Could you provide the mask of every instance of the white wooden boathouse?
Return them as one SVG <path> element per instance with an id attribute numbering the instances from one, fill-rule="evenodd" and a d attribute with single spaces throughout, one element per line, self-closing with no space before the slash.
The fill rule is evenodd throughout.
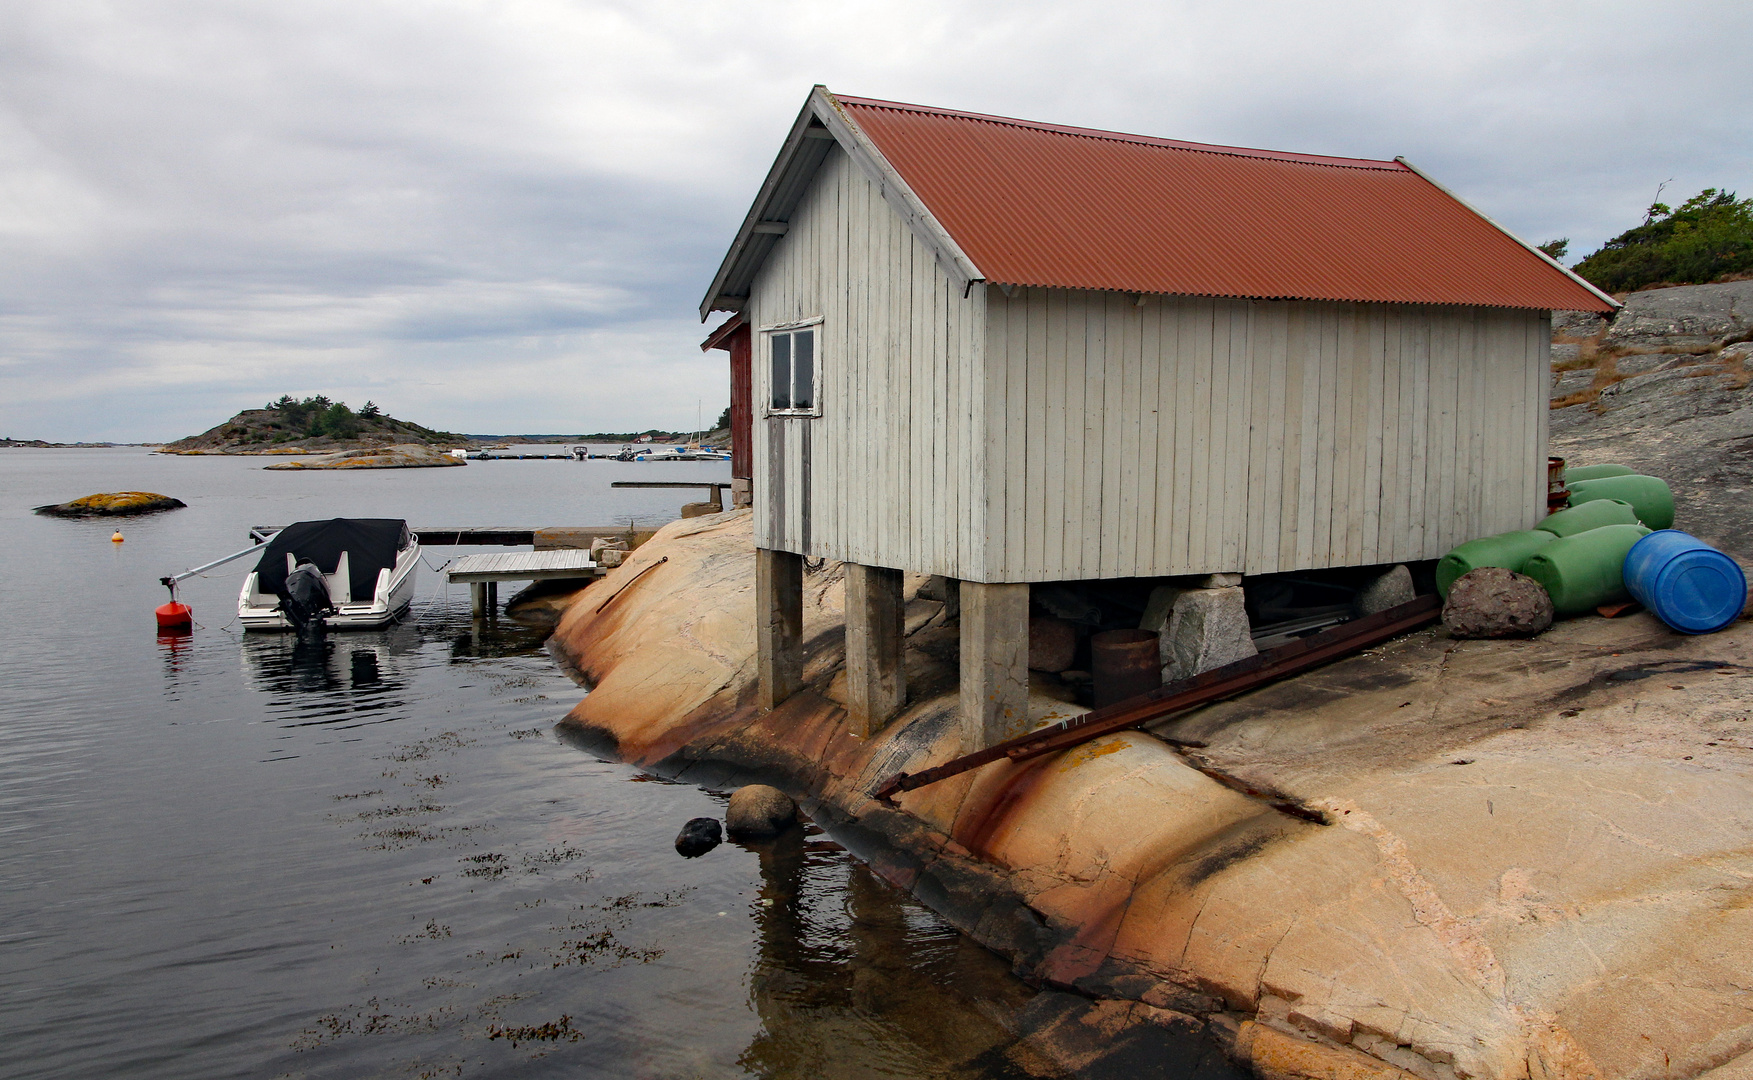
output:
<path id="1" fill-rule="evenodd" d="M 906 700 L 898 669 L 900 571 L 930 572 L 963 581 L 964 699 L 973 744 L 1015 733 L 1026 683 L 1027 583 L 1361 566 L 1434 558 L 1466 538 L 1530 525 L 1544 505 L 1550 310 L 1612 310 L 1614 301 L 1472 210 L 1404 161 L 1331 158 L 1177 142 L 841 96 L 814 88 L 701 305 L 701 315 L 728 310 L 745 343 L 756 545 L 761 550 L 763 687 L 770 704 L 797 686 L 795 585 L 802 556 L 848 562 L 848 663 L 855 725 L 878 726 Z"/>

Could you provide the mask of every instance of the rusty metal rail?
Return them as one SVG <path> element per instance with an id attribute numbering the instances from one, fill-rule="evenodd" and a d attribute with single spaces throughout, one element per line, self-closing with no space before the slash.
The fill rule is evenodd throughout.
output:
<path id="1" fill-rule="evenodd" d="M 600 613 L 631 586 L 639 580 L 648 572 L 656 567 L 667 563 L 668 559 L 666 555 L 642 568 L 624 583 L 597 607 L 596 613 Z"/>
<path id="2" fill-rule="evenodd" d="M 1441 599 L 1429 594 L 1402 605 L 1352 621 L 1118 703 L 1043 728 L 913 774 L 897 773 L 871 791 L 871 796 L 888 803 L 897 794 L 922 787 L 1001 759 L 1020 761 L 1076 746 L 1099 736 L 1139 726 L 1181 711 L 1227 698 L 1360 651 L 1430 623 L 1440 616 Z"/>

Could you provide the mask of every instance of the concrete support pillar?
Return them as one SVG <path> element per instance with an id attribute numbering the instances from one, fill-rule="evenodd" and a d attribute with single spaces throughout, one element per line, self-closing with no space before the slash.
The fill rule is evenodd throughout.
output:
<path id="1" fill-rule="evenodd" d="M 486 593 L 486 583 L 477 581 L 469 584 L 471 600 L 471 617 L 478 620 L 484 618 L 487 610 Z"/>
<path id="2" fill-rule="evenodd" d="M 903 593 L 903 574 L 901 570 L 845 563 L 846 639 L 845 643 L 848 704 L 851 733 L 863 738 L 878 732 L 905 704 L 907 694 L 903 654 L 905 635 L 905 605 Z"/>
<path id="3" fill-rule="evenodd" d="M 964 752 L 972 752 L 1027 731 L 1029 584 L 983 584 L 964 580 L 960 586 L 961 619 L 960 642 L 960 697 Z"/>
<path id="4" fill-rule="evenodd" d="M 801 688 L 803 663 L 802 644 L 802 555 L 783 551 L 757 548 L 756 587 L 758 702 L 762 708 L 772 708 L 786 700 Z"/>

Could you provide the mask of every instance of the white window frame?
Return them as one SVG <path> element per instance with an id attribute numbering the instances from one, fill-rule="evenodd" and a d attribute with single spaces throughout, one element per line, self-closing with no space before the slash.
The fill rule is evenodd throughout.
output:
<path id="1" fill-rule="evenodd" d="M 774 324 L 760 327 L 762 346 L 757 363 L 761 364 L 763 391 L 762 398 L 763 416 L 774 417 L 817 418 L 822 415 L 822 335 L 819 329 L 825 320 L 822 316 Z M 778 408 L 773 406 L 773 341 L 775 337 L 793 334 L 802 330 L 810 330 L 812 345 L 812 405 L 807 408 Z"/>

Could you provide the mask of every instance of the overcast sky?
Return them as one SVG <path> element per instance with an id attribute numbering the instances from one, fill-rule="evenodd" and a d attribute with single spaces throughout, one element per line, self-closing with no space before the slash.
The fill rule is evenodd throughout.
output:
<path id="1" fill-rule="evenodd" d="M 1753 192 L 1753 86 L 1746 72 L 1753 3 L 1244 2 L 1121 4 L 1038 2 L 759 3 L 557 0 L 237 0 L 9 0 L 0 7 L 0 437 L 161 441 L 196 432 L 284 393 L 323 394 L 452 431 L 509 433 L 694 426 L 697 407 L 710 423 L 728 401 L 724 353 L 700 354 L 697 303 L 811 84 L 848 93 L 1181 139 L 1360 157 L 1405 156 L 1529 241 L 1570 236 L 1572 261 L 1638 220 L 1662 180 L 1672 203 L 1708 185 Z"/>

